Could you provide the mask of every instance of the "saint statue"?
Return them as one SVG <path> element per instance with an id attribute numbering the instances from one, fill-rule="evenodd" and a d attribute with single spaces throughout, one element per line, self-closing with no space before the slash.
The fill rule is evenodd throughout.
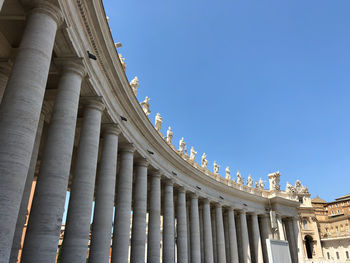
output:
<path id="1" fill-rule="evenodd" d="M 186 143 L 184 142 L 184 138 L 183 136 L 179 142 L 179 150 L 180 154 L 185 154 L 185 149 Z"/>
<path id="2" fill-rule="evenodd" d="M 238 184 L 242 184 L 243 186 L 244 183 L 243 178 L 241 176 L 239 171 L 237 171 L 237 182 Z"/>
<path id="3" fill-rule="evenodd" d="M 247 184 L 248 187 L 252 187 L 253 185 L 253 180 L 251 176 L 252 175 L 248 175 Z"/>
<path id="4" fill-rule="evenodd" d="M 206 155 L 204 152 L 201 158 L 201 166 L 202 168 L 206 168 L 207 166 L 208 160 L 206 159 Z"/>
<path id="5" fill-rule="evenodd" d="M 119 54 L 119 58 L 122 65 L 123 70 L 126 71 L 126 67 L 125 58 L 121 55 L 123 54 Z"/>
<path id="6" fill-rule="evenodd" d="M 197 153 L 194 149 L 193 145 L 191 148 L 190 155 L 190 160 L 193 161 L 194 161 Z"/>
<path id="7" fill-rule="evenodd" d="M 143 110 L 147 117 L 151 112 L 150 109 L 149 110 L 150 106 L 149 101 L 150 101 L 149 97 L 146 96 L 145 100 L 142 102 L 140 104 Z"/>
<path id="8" fill-rule="evenodd" d="M 131 80 L 130 85 L 135 96 L 137 96 L 137 90 L 139 87 L 139 81 L 137 76 L 135 76 L 135 78 Z"/>
<path id="9" fill-rule="evenodd" d="M 159 113 L 157 113 L 155 119 L 155 128 L 159 133 L 161 129 L 162 121 L 163 121 L 162 118 Z"/>
<path id="10" fill-rule="evenodd" d="M 172 144 L 173 132 L 172 133 L 171 128 L 169 125 L 167 132 L 166 142 L 171 145 Z"/>
<path id="11" fill-rule="evenodd" d="M 265 185 L 263 180 L 260 178 L 259 179 L 259 189 L 264 190 L 265 189 Z"/>
<path id="12" fill-rule="evenodd" d="M 213 166 L 214 174 L 217 175 L 219 174 L 219 166 L 216 162 L 215 160 Z"/>
<path id="13" fill-rule="evenodd" d="M 231 179 L 230 174 L 230 170 L 228 165 L 225 170 L 226 174 L 225 178 L 226 180 L 230 180 Z"/>

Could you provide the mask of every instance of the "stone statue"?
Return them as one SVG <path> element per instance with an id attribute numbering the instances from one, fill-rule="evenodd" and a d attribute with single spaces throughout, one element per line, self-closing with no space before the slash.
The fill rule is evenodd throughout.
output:
<path id="1" fill-rule="evenodd" d="M 159 132 L 160 132 L 163 119 L 162 118 L 159 113 L 157 113 L 155 119 L 155 129 Z"/>
<path id="2" fill-rule="evenodd" d="M 237 171 L 237 183 L 243 185 L 244 183 L 243 178 L 241 176 L 239 171 Z"/>
<path id="3" fill-rule="evenodd" d="M 204 152 L 201 159 L 201 166 L 202 168 L 206 168 L 207 166 L 208 160 L 206 159 L 206 155 Z"/>
<path id="4" fill-rule="evenodd" d="M 309 191 L 307 187 L 302 185 L 300 181 L 301 180 L 297 180 L 294 187 L 295 191 L 299 194 L 309 194 Z"/>
<path id="5" fill-rule="evenodd" d="M 231 179 L 230 174 L 230 170 L 228 165 L 225 170 L 226 175 L 225 178 L 226 180 L 230 180 Z"/>
<path id="6" fill-rule="evenodd" d="M 219 174 L 219 166 L 216 162 L 215 160 L 213 166 L 214 174 L 217 175 Z"/>
<path id="7" fill-rule="evenodd" d="M 131 80 L 130 85 L 135 96 L 137 96 L 137 90 L 139 87 L 139 81 L 137 76 L 135 76 L 135 78 Z"/>
<path id="8" fill-rule="evenodd" d="M 151 112 L 150 109 L 149 110 L 150 106 L 149 101 L 150 101 L 149 97 L 146 96 L 145 100 L 142 102 L 140 104 L 143 110 L 147 117 Z"/>
<path id="9" fill-rule="evenodd" d="M 261 179 L 263 178 L 259 178 L 259 189 L 264 190 L 265 189 L 265 185 L 263 180 Z"/>
<path id="10" fill-rule="evenodd" d="M 284 190 L 288 193 L 294 194 L 296 192 L 294 187 L 288 182 L 286 184 L 286 190 Z"/>
<path id="11" fill-rule="evenodd" d="M 268 176 L 269 180 L 269 190 L 280 191 L 280 176 L 281 176 L 279 171 L 277 171 L 277 172 L 269 174 Z"/>
<path id="12" fill-rule="evenodd" d="M 197 153 L 194 149 L 193 145 L 191 148 L 190 155 L 190 160 L 193 161 L 194 161 Z"/>
<path id="13" fill-rule="evenodd" d="M 253 180 L 251 176 L 252 175 L 248 175 L 247 184 L 248 187 L 252 187 L 253 185 Z"/>
<path id="14" fill-rule="evenodd" d="M 125 58 L 121 55 L 123 54 L 119 54 L 119 58 L 122 65 L 123 70 L 126 71 L 126 67 Z"/>
<path id="15" fill-rule="evenodd" d="M 173 132 L 172 133 L 171 128 L 169 125 L 167 132 L 166 142 L 171 145 L 172 144 Z"/>
<path id="16" fill-rule="evenodd" d="M 185 154 L 185 149 L 186 143 L 184 142 L 184 138 L 183 136 L 179 142 L 179 150 L 180 154 Z"/>

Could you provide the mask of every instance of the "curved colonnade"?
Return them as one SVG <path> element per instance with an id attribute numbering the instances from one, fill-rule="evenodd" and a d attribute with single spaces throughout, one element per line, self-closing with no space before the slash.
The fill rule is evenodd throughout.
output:
<path id="1" fill-rule="evenodd" d="M 5 0 L 0 15 L 1 49 L 0 92 L 2 99 L 0 109 L 0 169 L 2 180 L 0 187 L 0 262 L 16 262 L 33 178 L 37 181 L 20 262 L 55 262 L 61 227 L 67 188 L 71 191 L 63 242 L 60 254 L 60 262 L 85 262 L 87 254 L 90 262 L 221 262 L 267 262 L 266 239 L 289 240 L 292 262 L 303 262 L 302 242 L 296 216 L 299 203 L 270 182 L 270 190 L 258 189 L 242 185 L 215 175 L 187 161 L 162 138 L 143 111 L 130 86 L 115 48 L 101 0 L 53 0 L 47 1 Z M 90 225 L 92 211 L 94 213 L 92 227 Z"/>

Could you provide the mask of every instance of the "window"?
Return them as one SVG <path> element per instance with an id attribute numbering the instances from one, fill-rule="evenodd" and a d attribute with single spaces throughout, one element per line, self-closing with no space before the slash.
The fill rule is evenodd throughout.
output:
<path id="1" fill-rule="evenodd" d="M 342 202 L 342 206 L 344 206 L 344 202 Z"/>
<path id="2" fill-rule="evenodd" d="M 327 258 L 330 259 L 330 254 L 331 253 L 327 252 Z"/>
<path id="3" fill-rule="evenodd" d="M 336 232 L 340 231 L 339 230 L 337 225 L 336 228 Z"/>
<path id="4" fill-rule="evenodd" d="M 349 259 L 349 253 L 350 252 L 346 251 L 346 259 Z"/>
<path id="5" fill-rule="evenodd" d="M 338 260 L 339 258 L 339 252 L 336 252 L 336 256 Z"/>
<path id="6" fill-rule="evenodd" d="M 340 210 L 337 210 L 337 214 L 341 213 L 340 212 Z"/>
<path id="7" fill-rule="evenodd" d="M 307 221 L 305 218 L 303 221 L 303 227 L 306 231 L 307 229 Z"/>
<path id="8" fill-rule="evenodd" d="M 338 204 L 334 205 L 337 207 L 338 207 Z"/>

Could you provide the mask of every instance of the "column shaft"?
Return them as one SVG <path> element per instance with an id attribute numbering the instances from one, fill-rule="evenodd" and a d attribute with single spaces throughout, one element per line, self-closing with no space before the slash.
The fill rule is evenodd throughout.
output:
<path id="1" fill-rule="evenodd" d="M 216 214 L 216 220 L 217 246 L 217 252 L 218 258 L 217 262 L 220 263 L 226 263 L 225 243 L 224 228 L 223 223 L 223 219 L 222 208 L 220 204 L 217 204 L 215 208 Z"/>
<path id="2" fill-rule="evenodd" d="M 161 239 L 160 224 L 160 220 L 161 198 L 160 179 L 160 175 L 158 173 L 151 175 L 150 195 L 149 214 L 148 231 L 147 254 L 147 263 L 155 263 L 160 262 L 160 243 Z"/>
<path id="3" fill-rule="evenodd" d="M 206 198 L 203 202 L 203 224 L 204 244 L 204 262 L 207 263 L 212 263 L 214 262 L 213 251 L 212 229 L 211 218 L 210 204 L 208 200 Z"/>
<path id="4" fill-rule="evenodd" d="M 213 251 L 214 263 L 217 263 L 218 258 L 217 251 L 217 236 L 216 219 L 216 215 L 215 210 L 214 208 L 211 212 L 211 216 L 212 230 L 212 235 L 213 247 Z"/>
<path id="5" fill-rule="evenodd" d="M 294 263 L 298 263 L 298 257 L 297 253 L 296 240 L 294 231 L 293 222 L 291 218 L 287 218 L 286 220 L 287 236 L 288 241 L 290 250 L 291 258 L 292 262 Z"/>
<path id="6" fill-rule="evenodd" d="M 293 218 L 292 221 L 294 231 L 294 235 L 296 239 L 296 246 L 298 257 L 298 263 L 303 263 L 305 259 L 304 251 L 304 247 L 302 237 L 301 232 L 299 228 L 298 220 L 297 218 Z"/>
<path id="7" fill-rule="evenodd" d="M 22 254 L 22 262 L 53 262 L 56 256 L 60 233 L 70 171 L 75 132 L 79 98 L 83 72 L 82 66 L 68 63 L 62 75 L 59 83 L 58 90 L 45 145 L 42 156 L 38 178 L 33 201 Z"/>
<path id="8" fill-rule="evenodd" d="M 173 184 L 170 182 L 166 182 L 165 186 L 164 187 L 164 203 L 163 207 L 164 211 L 163 218 L 163 256 L 162 258 L 163 262 L 172 263 L 175 261 L 175 257 L 174 230 L 174 212 L 173 189 Z"/>
<path id="9" fill-rule="evenodd" d="M 114 127 L 107 127 L 103 133 L 103 144 L 97 179 L 94 215 L 92 227 L 90 251 L 89 256 L 89 263 L 108 263 L 110 255 L 111 235 L 113 216 L 113 212 L 115 192 L 116 174 L 117 160 L 118 138 L 119 131 Z"/>
<path id="10" fill-rule="evenodd" d="M 260 225 L 261 226 L 259 226 L 261 234 L 261 240 L 262 244 L 263 256 L 265 262 L 268 262 L 268 255 L 267 250 L 266 239 L 268 239 L 272 237 L 272 234 L 270 220 L 269 216 L 266 214 L 262 215 L 261 214 L 258 221 Z"/>
<path id="11" fill-rule="evenodd" d="M 132 228 L 131 251 L 131 263 L 145 262 L 145 255 L 146 233 L 146 221 L 147 199 L 147 168 L 148 164 L 145 160 L 137 162 L 135 167 L 136 171 L 135 184 L 134 199 Z"/>
<path id="12" fill-rule="evenodd" d="M 277 215 L 276 216 L 278 226 L 279 238 L 281 240 L 286 240 L 284 231 L 283 224 L 281 216 Z"/>
<path id="13" fill-rule="evenodd" d="M 228 220 L 228 214 L 224 212 L 223 213 L 223 220 L 224 228 L 225 244 L 225 250 L 226 258 L 226 262 L 230 262 L 230 256 L 229 241 L 229 237 Z"/>
<path id="14" fill-rule="evenodd" d="M 239 215 L 241 230 L 242 245 L 243 259 L 244 263 L 251 263 L 251 258 L 249 241 L 247 223 L 246 213 L 243 209 L 243 211 L 241 211 Z"/>
<path id="15" fill-rule="evenodd" d="M 129 259 L 130 224 L 131 209 L 132 199 L 132 191 L 133 169 L 133 159 L 134 147 L 128 146 L 121 149 L 120 160 L 120 168 L 118 178 L 116 198 L 115 216 L 114 223 L 113 241 L 112 248 L 112 263 L 127 263 Z"/>
<path id="16" fill-rule="evenodd" d="M 194 195 L 192 196 L 191 197 L 191 206 L 190 221 L 191 227 L 190 225 L 191 235 L 191 263 L 201 263 L 200 240 L 199 217 L 198 202 L 198 197 Z"/>
<path id="17" fill-rule="evenodd" d="M 0 172 L 1 176 L 0 193 L 0 253 L 2 260 L 7 261 L 9 260 L 17 219 L 26 179 L 30 163 L 37 129 L 46 85 L 56 31 L 58 26 L 58 20 L 43 8 L 33 10 L 27 19 L 27 23 L 16 57 L 11 76 L 8 81 L 7 86 L 0 107 Z M 55 10 L 58 15 L 59 10 Z"/>
<path id="18" fill-rule="evenodd" d="M 232 208 L 228 208 L 228 222 L 229 238 L 230 261 L 230 263 L 239 263 L 238 250 L 237 242 L 236 229 L 235 223 L 234 212 Z"/>
<path id="19" fill-rule="evenodd" d="M 252 214 L 251 220 L 252 222 L 253 241 L 254 246 L 255 262 L 259 263 L 263 263 L 263 259 L 262 246 L 261 242 L 259 226 L 258 222 L 258 218 L 257 214 Z"/>
<path id="20" fill-rule="evenodd" d="M 178 192 L 177 201 L 177 261 L 180 263 L 187 263 L 188 261 L 188 256 L 187 235 L 187 230 L 186 199 L 186 194 L 184 189 L 180 189 Z"/>

